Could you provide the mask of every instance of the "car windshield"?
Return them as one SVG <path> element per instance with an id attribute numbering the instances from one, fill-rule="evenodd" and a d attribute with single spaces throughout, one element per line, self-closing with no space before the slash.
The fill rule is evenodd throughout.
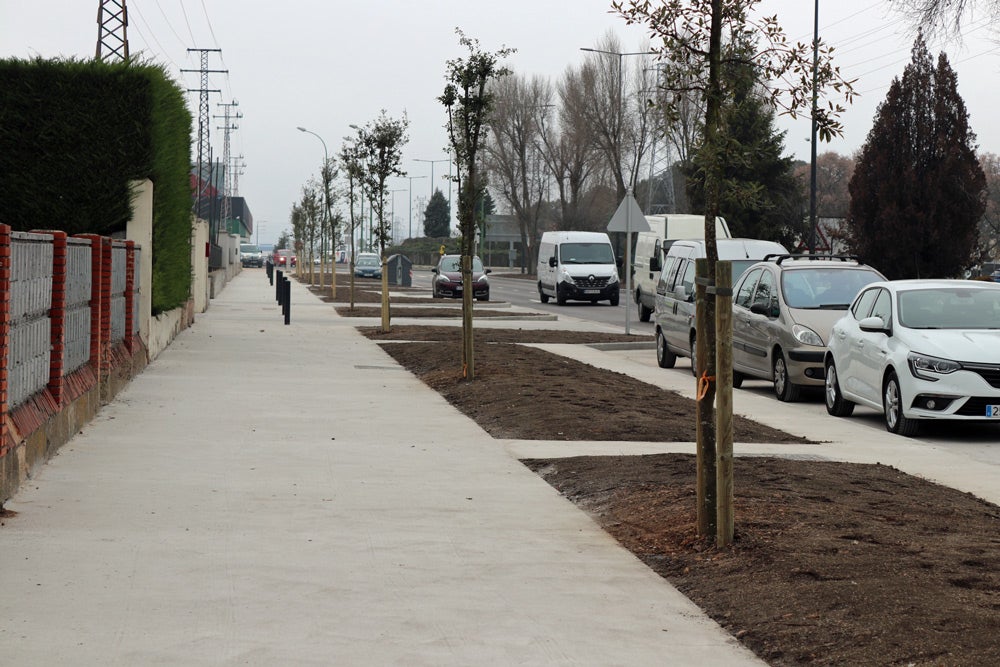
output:
<path id="1" fill-rule="evenodd" d="M 367 256 L 363 256 L 359 257 L 356 263 L 357 266 L 378 266 L 379 264 L 377 257 Z"/>
<path id="2" fill-rule="evenodd" d="M 846 310 L 859 291 L 868 284 L 885 279 L 874 270 L 865 267 L 849 268 L 810 268 L 783 270 L 781 278 L 782 291 L 786 304 L 789 308 Z"/>
<path id="3" fill-rule="evenodd" d="M 255 245 L 242 244 L 241 247 L 241 252 L 248 253 L 259 253 L 262 251 Z"/>
<path id="4" fill-rule="evenodd" d="M 596 242 L 594 243 L 563 243 L 560 247 L 561 260 L 563 264 L 615 264 L 615 259 L 611 247 L 608 243 Z"/>
<path id="5" fill-rule="evenodd" d="M 441 260 L 440 270 L 443 272 L 461 272 L 461 256 L 447 256 Z M 481 273 L 484 269 L 481 259 L 477 256 L 474 256 L 472 263 L 472 268 L 473 272 Z"/>
<path id="6" fill-rule="evenodd" d="M 913 290 L 901 291 L 898 296 L 898 320 L 902 326 L 917 329 L 1000 329 L 1000 289 L 973 289 L 956 287 Z"/>

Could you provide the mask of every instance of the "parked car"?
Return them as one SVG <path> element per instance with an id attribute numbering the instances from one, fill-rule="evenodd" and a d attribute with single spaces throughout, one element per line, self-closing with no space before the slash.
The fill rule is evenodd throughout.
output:
<path id="1" fill-rule="evenodd" d="M 432 294 L 434 298 L 452 297 L 457 298 L 462 297 L 463 289 L 461 270 L 461 255 L 441 255 L 438 263 L 432 270 Z M 482 261 L 478 256 L 473 256 L 472 261 L 472 269 L 473 297 L 480 301 L 490 301 L 490 288 L 487 276 L 492 270 L 484 268 Z"/>
<path id="2" fill-rule="evenodd" d="M 672 243 L 666 255 L 655 290 L 656 296 L 654 303 L 654 332 L 658 365 L 662 368 L 672 368 L 679 356 L 692 358 L 692 374 L 697 366 L 694 362 L 696 335 L 694 292 L 695 260 L 706 256 L 705 242 L 701 240 L 680 240 Z M 786 249 L 776 242 L 753 239 L 737 239 L 721 238 L 716 241 L 719 259 L 731 261 L 732 281 L 736 281 L 746 269 L 770 254 L 787 253 Z M 738 387 L 742 377 L 734 374 L 734 382 Z"/>
<path id="3" fill-rule="evenodd" d="M 992 272 L 991 276 L 990 276 L 993 282 L 995 282 L 1000 283 L 1000 270 L 997 270 Z"/>
<path id="4" fill-rule="evenodd" d="M 355 259 L 354 274 L 356 277 L 377 278 L 382 278 L 382 264 L 381 259 L 378 254 L 372 253 L 359 253 Z"/>
<path id="5" fill-rule="evenodd" d="M 886 279 L 881 273 L 851 255 L 777 255 L 749 267 L 733 288 L 733 376 L 753 377 L 773 381 L 775 394 L 780 401 L 797 401 L 804 386 L 823 387 L 825 349 L 833 324 L 844 314 L 862 287 Z"/>
<path id="6" fill-rule="evenodd" d="M 827 411 L 833 416 L 849 416 L 857 403 L 882 411 L 887 431 L 906 436 L 915 436 L 923 419 L 986 420 L 1000 422 L 1000 285 L 979 281 L 949 280 L 901 280 L 872 283 L 857 296 L 848 312 L 834 326 L 825 356 L 826 379 L 825 390 Z"/>
<path id="7" fill-rule="evenodd" d="M 279 249 L 274 251 L 273 260 L 274 267 L 295 267 L 297 262 L 297 258 L 292 249 Z"/>
<path id="8" fill-rule="evenodd" d="M 264 262 L 263 254 L 260 248 L 253 244 L 240 244 L 240 256 L 241 266 L 246 267 L 262 267 Z"/>

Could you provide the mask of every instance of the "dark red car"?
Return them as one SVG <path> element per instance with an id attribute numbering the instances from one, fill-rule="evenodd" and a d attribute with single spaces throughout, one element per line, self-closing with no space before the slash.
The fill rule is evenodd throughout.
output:
<path id="1" fill-rule="evenodd" d="M 462 297 L 461 255 L 442 255 L 437 266 L 432 269 L 432 293 L 434 298 L 442 298 L 447 297 L 458 298 Z M 487 275 L 491 270 L 485 269 L 480 258 L 476 255 L 472 261 L 473 277 L 473 297 L 480 301 L 490 301 L 490 288 Z"/>

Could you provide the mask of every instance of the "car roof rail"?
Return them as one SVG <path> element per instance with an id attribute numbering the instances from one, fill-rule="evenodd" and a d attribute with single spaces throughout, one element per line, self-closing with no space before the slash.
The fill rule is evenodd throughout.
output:
<path id="1" fill-rule="evenodd" d="M 772 254 L 766 254 L 762 261 L 770 261 L 774 260 L 776 264 L 780 265 L 784 260 L 793 259 L 807 259 L 813 261 L 819 260 L 838 261 L 846 262 L 850 260 L 862 265 L 859 255 L 849 254 L 833 254 L 827 255 L 802 253 L 794 254 L 784 254 L 774 253 Z"/>

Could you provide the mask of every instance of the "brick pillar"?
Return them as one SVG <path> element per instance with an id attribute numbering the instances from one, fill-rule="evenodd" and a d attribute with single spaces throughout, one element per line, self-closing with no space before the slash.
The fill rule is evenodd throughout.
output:
<path id="1" fill-rule="evenodd" d="M 8 354 L 10 339 L 11 314 L 10 309 L 11 253 L 11 230 L 8 225 L 0 224 L 0 457 L 7 453 L 8 443 L 7 423 L 8 409 Z"/>
<path id="2" fill-rule="evenodd" d="M 110 325 L 111 263 L 111 239 L 93 234 L 83 234 L 79 237 L 91 240 L 92 289 L 91 294 L 91 303 L 90 362 L 98 376 L 99 384 L 106 381 L 110 373 L 110 341 L 111 329 Z"/>
<path id="3" fill-rule="evenodd" d="M 128 240 L 126 243 L 126 276 L 125 299 L 125 332 L 124 339 L 125 347 L 131 355 L 135 350 L 135 338 L 133 334 L 133 329 L 136 315 L 135 310 L 135 249 L 136 245 L 134 241 Z"/>
<path id="4" fill-rule="evenodd" d="M 51 326 L 51 350 L 50 373 L 48 388 L 57 406 L 62 406 L 65 392 L 64 365 L 67 263 L 67 235 L 64 231 L 52 230 L 41 230 L 33 232 L 52 236 L 53 256 L 51 309 L 49 314 Z"/>

